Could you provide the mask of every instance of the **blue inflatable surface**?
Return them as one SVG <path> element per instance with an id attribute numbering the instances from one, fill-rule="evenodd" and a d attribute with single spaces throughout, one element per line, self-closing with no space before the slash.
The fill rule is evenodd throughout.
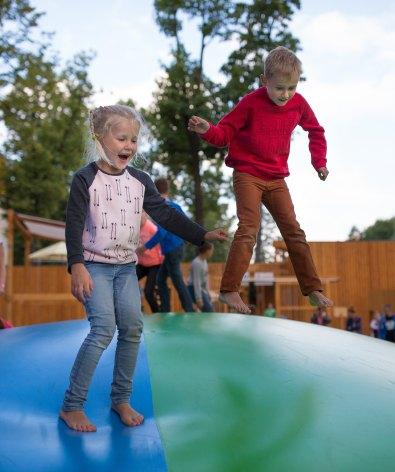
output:
<path id="1" fill-rule="evenodd" d="M 79 347 L 90 328 L 86 321 L 65 322 L 17 328 L 0 331 L 1 384 L 0 405 L 0 472 L 10 472 L 107 471 L 159 472 L 167 470 L 164 453 L 153 413 L 149 372 L 144 341 L 141 346 L 134 384 L 133 405 L 145 414 L 145 423 L 137 428 L 130 428 L 123 425 L 116 414 L 110 410 L 110 393 L 115 345 L 114 340 L 104 353 L 95 374 L 87 404 L 87 413 L 99 428 L 96 433 L 78 433 L 69 429 L 57 416 L 68 381 L 69 372 Z"/>

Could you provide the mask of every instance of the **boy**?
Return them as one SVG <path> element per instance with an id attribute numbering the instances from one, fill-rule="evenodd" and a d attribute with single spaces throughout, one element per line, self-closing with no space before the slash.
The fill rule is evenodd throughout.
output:
<path id="1" fill-rule="evenodd" d="M 192 299 L 188 290 L 184 282 L 181 270 L 181 264 L 184 254 L 184 240 L 172 233 L 159 226 L 157 232 L 144 245 L 143 249 L 152 249 L 156 244 L 160 244 L 164 260 L 158 271 L 157 277 L 157 281 L 161 303 L 160 311 L 165 313 L 170 311 L 170 298 L 169 289 L 167 285 L 167 279 L 170 277 L 179 296 L 181 304 L 185 312 L 194 312 Z M 155 180 L 155 186 L 162 197 L 165 198 L 168 204 L 179 212 L 183 213 L 181 207 L 175 202 L 169 198 L 170 192 L 170 186 L 167 178 L 159 178 Z"/>
<path id="2" fill-rule="evenodd" d="M 195 303 L 199 310 L 206 313 L 213 312 L 213 307 L 210 296 L 208 275 L 208 265 L 207 260 L 210 259 L 213 254 L 214 248 L 213 244 L 206 242 L 198 248 L 198 254 L 192 262 L 191 265 L 188 286 L 193 302 Z"/>
<path id="3" fill-rule="evenodd" d="M 297 222 L 292 201 L 284 178 L 289 175 L 287 163 L 292 132 L 298 124 L 308 133 L 311 161 L 320 179 L 325 180 L 329 174 L 326 165 L 326 143 L 324 132 L 307 102 L 296 90 L 302 70 L 300 61 L 293 52 L 283 47 L 277 47 L 268 54 L 264 66 L 264 74 L 260 76 L 263 86 L 257 90 L 244 96 L 236 106 L 215 126 L 200 117 L 194 116 L 189 120 L 188 129 L 199 134 L 204 140 L 218 147 L 228 147 L 228 154 L 224 162 L 229 166 L 234 168 L 233 179 L 239 223 L 231 246 L 221 284 L 219 299 L 237 311 L 244 313 L 251 312 L 240 297 L 239 292 L 242 276 L 248 269 L 260 223 L 260 208 L 262 203 L 267 207 L 277 224 L 287 246 L 290 258 L 303 295 L 308 296 L 311 304 L 323 307 L 333 305 L 332 301 L 323 295 L 321 282 L 318 277 L 304 233 Z"/>

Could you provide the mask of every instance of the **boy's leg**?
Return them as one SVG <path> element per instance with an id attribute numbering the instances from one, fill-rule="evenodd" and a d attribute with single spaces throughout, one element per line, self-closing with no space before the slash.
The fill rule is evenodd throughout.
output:
<path id="1" fill-rule="evenodd" d="M 256 240 L 257 233 L 259 228 L 261 215 L 261 205 L 262 195 L 265 184 L 263 180 L 245 173 L 234 171 L 233 178 L 233 182 L 237 208 L 238 224 L 238 228 L 236 232 L 228 255 L 224 272 L 221 282 L 220 292 L 220 300 L 225 302 L 231 307 L 246 313 L 250 311 L 241 299 L 239 292 L 242 278 L 248 269 Z"/>
<path id="2" fill-rule="evenodd" d="M 160 308 L 160 312 L 165 313 L 170 312 L 170 298 L 169 289 L 167 285 L 168 272 L 166 263 L 167 259 L 167 254 L 166 254 L 163 262 L 159 269 L 157 276 L 157 282 L 158 288 L 161 304 Z"/>
<path id="3" fill-rule="evenodd" d="M 182 274 L 180 265 L 183 258 L 183 245 L 168 254 L 167 261 L 166 262 L 169 275 L 178 294 L 183 308 L 185 312 L 194 312 L 192 300 L 189 292 L 184 282 Z"/>
<path id="4" fill-rule="evenodd" d="M 152 313 L 156 313 L 160 310 L 157 303 L 156 294 L 157 275 L 160 267 L 159 265 L 156 266 L 148 267 L 147 274 L 147 278 L 144 290 L 144 293 L 147 301 L 150 306 Z"/>
<path id="5" fill-rule="evenodd" d="M 60 416 L 67 423 L 70 428 L 80 431 L 95 431 L 96 429 L 84 415 L 83 410 L 92 378 L 98 362 L 103 352 L 112 340 L 116 327 L 115 322 L 112 265 L 91 263 L 86 265 L 93 281 L 93 288 L 92 295 L 85 302 L 85 308 L 91 328 L 78 353 L 71 372 L 69 388 L 66 392 Z"/>
<path id="6" fill-rule="evenodd" d="M 211 299 L 208 293 L 204 291 L 202 291 L 203 305 L 203 312 L 208 313 L 214 312 L 213 311 L 213 306 L 211 300 Z"/>
<path id="7" fill-rule="evenodd" d="M 129 426 L 136 426 L 142 423 L 143 416 L 130 407 L 129 403 L 132 387 L 132 378 L 135 368 L 143 325 L 143 320 L 141 311 L 140 294 L 136 273 L 136 269 L 134 264 L 125 264 L 116 266 L 116 274 L 114 280 L 114 295 L 116 323 L 118 328 L 118 335 L 115 358 L 111 397 L 112 403 L 112 407 L 120 416 L 122 421 Z"/>
<path id="8" fill-rule="evenodd" d="M 333 303 L 322 294 L 322 285 L 316 271 L 309 246 L 306 240 L 305 234 L 297 221 L 291 197 L 287 185 L 283 179 L 270 181 L 267 192 L 265 192 L 262 201 L 268 209 L 273 217 L 283 237 L 287 247 L 290 259 L 300 286 L 301 291 L 304 296 L 309 296 L 313 304 L 321 306 L 327 306 Z"/>

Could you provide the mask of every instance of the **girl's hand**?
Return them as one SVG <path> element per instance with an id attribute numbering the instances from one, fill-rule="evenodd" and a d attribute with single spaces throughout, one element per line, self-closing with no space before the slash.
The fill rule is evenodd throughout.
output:
<path id="1" fill-rule="evenodd" d="M 77 263 L 72 265 L 71 270 L 71 290 L 72 294 L 76 299 L 82 303 L 84 303 L 86 298 L 91 296 L 93 288 L 93 282 L 89 273 L 83 263 Z"/>
<path id="2" fill-rule="evenodd" d="M 204 237 L 205 240 L 208 241 L 223 241 L 227 240 L 228 237 L 227 232 L 222 229 L 215 229 L 215 230 L 207 232 Z"/>
<path id="3" fill-rule="evenodd" d="M 208 122 L 205 120 L 197 116 L 193 116 L 189 119 L 188 126 L 188 130 L 199 134 L 203 134 L 207 132 L 208 131 L 210 126 Z"/>
<path id="4" fill-rule="evenodd" d="M 328 169 L 326 167 L 322 167 L 317 170 L 318 175 L 321 180 L 325 181 L 329 173 Z"/>

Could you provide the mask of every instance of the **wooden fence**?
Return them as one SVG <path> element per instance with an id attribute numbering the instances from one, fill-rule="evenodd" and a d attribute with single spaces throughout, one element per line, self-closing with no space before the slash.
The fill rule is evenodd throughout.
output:
<path id="1" fill-rule="evenodd" d="M 395 241 L 384 242 L 314 242 L 310 244 L 319 274 L 323 279 L 338 278 L 338 282 L 329 284 L 330 295 L 334 300 L 337 307 L 346 307 L 353 305 L 363 319 L 364 332 L 369 333 L 369 310 L 374 309 L 380 310 L 384 303 L 391 303 L 395 308 Z M 12 298 L 7 311 L 5 296 L 0 297 L 0 313 L 5 314 L 16 326 L 73 319 L 84 317 L 83 307 L 70 295 L 70 277 L 67 273 L 65 266 L 13 266 Z M 251 275 L 258 271 L 273 272 L 276 280 L 274 287 L 257 288 L 254 298 L 257 313 L 261 313 L 268 301 L 275 302 L 279 315 L 308 322 L 314 309 L 306 304 L 306 299 L 302 297 L 295 281 L 289 259 L 285 258 L 282 263 L 268 264 L 252 264 L 249 270 Z M 214 292 L 218 291 L 221 277 L 224 269 L 224 263 L 209 263 L 211 287 Z M 171 288 L 171 305 L 173 311 L 182 311 L 176 292 Z M 329 310 L 333 318 L 332 326 L 342 328 L 345 322 L 344 318 L 335 316 L 336 310 Z M 215 311 L 226 312 L 226 307 L 215 301 Z M 183 264 L 183 271 L 186 279 L 190 264 Z M 248 299 L 248 287 L 244 288 L 244 298 Z"/>

